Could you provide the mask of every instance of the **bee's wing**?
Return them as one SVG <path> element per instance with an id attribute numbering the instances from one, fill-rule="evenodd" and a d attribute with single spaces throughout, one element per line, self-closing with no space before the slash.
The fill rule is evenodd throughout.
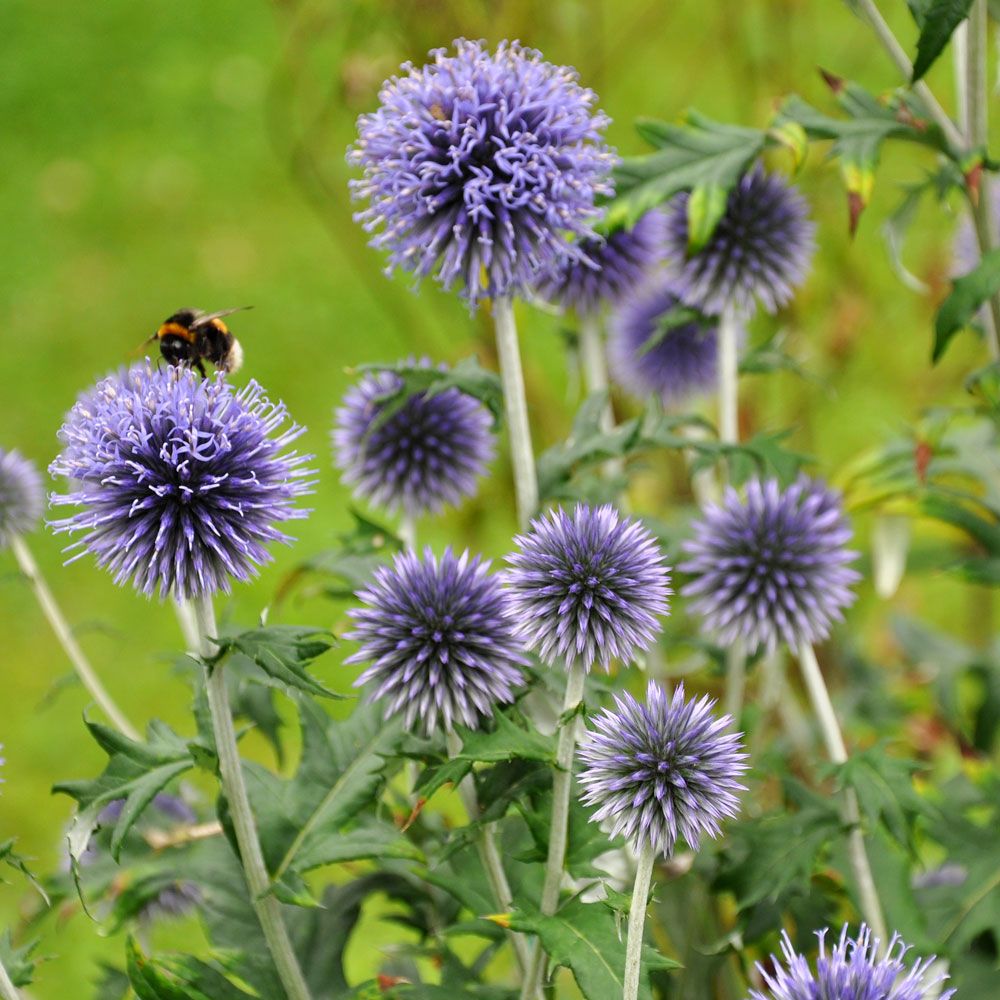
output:
<path id="1" fill-rule="evenodd" d="M 217 311 L 210 313 L 200 314 L 192 325 L 194 327 L 201 326 L 212 321 L 232 314 L 241 311 L 252 309 L 252 305 L 237 307 Z"/>
<path id="2" fill-rule="evenodd" d="M 157 340 L 157 335 L 154 334 L 142 342 L 130 351 L 128 357 L 133 358 L 138 357 L 140 353 L 142 353 L 147 346 L 153 343 Z"/>

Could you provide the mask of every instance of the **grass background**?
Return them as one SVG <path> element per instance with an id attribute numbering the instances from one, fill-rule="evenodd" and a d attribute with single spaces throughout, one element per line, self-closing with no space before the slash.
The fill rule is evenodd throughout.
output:
<path id="1" fill-rule="evenodd" d="M 71 5 L 7 0 L 0 12 L 0 52 L 5 70 L 0 92 L 0 447 L 16 447 L 44 467 L 58 450 L 55 432 L 77 393 L 118 365 L 177 307 L 255 306 L 232 321 L 247 353 L 246 372 L 288 403 L 321 470 L 312 518 L 295 526 L 300 542 L 223 605 L 224 615 L 250 622 L 267 602 L 282 572 L 348 527 L 347 498 L 329 464 L 328 427 L 352 365 L 422 354 L 450 361 L 473 352 L 494 365 L 488 323 L 428 283 L 414 296 L 404 276 L 388 282 L 351 215 L 343 156 L 358 113 L 375 107 L 378 83 L 399 65 L 457 37 L 519 37 L 554 61 L 574 64 L 614 120 L 610 138 L 625 154 L 642 151 L 630 123 L 637 115 L 672 119 L 691 106 L 723 120 L 763 125 L 780 95 L 794 91 L 829 108 L 818 65 L 882 91 L 897 83 L 891 66 L 844 4 L 799 0 L 747 0 L 743 3 L 556 0 L 552 3 L 403 0 L 238 0 L 138 5 L 121 0 Z M 946 209 L 925 209 L 907 251 L 909 265 L 933 290 L 924 300 L 897 282 L 882 246 L 878 224 L 897 201 L 899 183 L 919 178 L 924 153 L 889 154 L 856 239 L 846 236 L 846 203 L 835 168 L 813 151 L 799 179 L 819 218 L 819 250 L 812 278 L 782 319 L 791 352 L 824 380 L 822 386 L 786 375 L 747 381 L 743 417 L 747 429 L 795 428 L 792 444 L 817 456 L 826 475 L 876 441 L 906 431 L 927 404 L 960 398 L 962 377 L 984 357 L 971 338 L 958 342 L 940 367 L 929 368 L 931 303 L 945 291 L 954 218 Z M 71 813 L 69 799 L 49 795 L 53 782 L 95 774 L 102 760 L 80 724 L 86 702 L 7 553 L 0 553 L 3 679 L 0 730 L 7 760 L 0 809 L 0 838 L 13 836 L 44 872 L 59 862 L 59 831 Z M 62 567 L 61 540 L 41 529 L 28 540 L 93 661 L 128 714 L 139 722 L 155 715 L 185 729 L 188 692 L 171 667 L 180 642 L 171 609 L 118 588 L 85 560 Z M 538 446 L 564 434 L 576 399 L 556 320 L 524 308 L 519 315 Z M 35 997 L 75 997 L 93 977 L 95 955 L 120 956 L 122 941 L 103 939 L 85 917 L 47 925 Z M 513 528 L 508 468 L 501 458 L 476 501 L 420 531 L 429 539 L 503 553 Z M 984 630 L 983 604 L 944 580 L 906 584 L 895 604 L 962 633 Z M 304 601 L 281 612 L 294 620 L 338 627 L 329 605 Z M 13 925 L 23 902 L 22 885 L 0 886 L 0 924 Z M 911 50 L 915 36 L 902 0 L 892 0 L 887 11 Z M 884 644 L 885 608 L 862 616 L 875 649 Z M 950 104 L 950 68 L 944 59 L 929 81 Z M 346 687 L 355 674 L 340 671 L 335 653 L 324 679 Z M 164 933 L 182 946 L 196 931 L 187 924 Z M 978 625 L 964 610 L 980 608 Z"/>

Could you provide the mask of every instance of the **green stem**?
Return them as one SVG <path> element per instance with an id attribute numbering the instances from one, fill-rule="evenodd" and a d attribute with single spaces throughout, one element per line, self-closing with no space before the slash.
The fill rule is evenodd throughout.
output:
<path id="1" fill-rule="evenodd" d="M 131 740 L 140 741 L 142 737 L 118 707 L 104 687 L 80 646 L 40 572 L 39 568 L 22 537 L 14 534 L 10 539 L 10 546 L 21 571 L 28 581 L 45 616 L 84 687 L 112 723 Z"/>
<path id="2" fill-rule="evenodd" d="M 549 916 L 555 913 L 558 904 L 566 852 L 570 797 L 573 778 L 573 766 L 579 722 L 579 716 L 575 714 L 559 728 L 553 788 L 547 862 L 541 896 L 540 910 L 543 915 Z M 575 661 L 567 662 L 567 682 L 563 708 L 563 717 L 576 712 L 583 700 L 586 673 L 582 665 Z M 522 1000 L 529 1000 L 540 992 L 543 973 L 544 952 L 536 940 L 525 974 L 521 995 Z"/>
<path id="3" fill-rule="evenodd" d="M 637 1000 L 641 975 L 643 935 L 650 886 L 656 851 L 650 843 L 644 843 L 639 853 L 636 874 L 629 915 L 624 978 L 623 1000 Z"/>
<path id="4" fill-rule="evenodd" d="M 206 669 L 206 688 L 219 762 L 220 780 L 228 805 L 251 900 L 280 979 L 289 1000 L 310 1000 L 310 994 L 298 962 L 266 869 L 243 775 L 222 663 Z M 190 601 L 198 627 L 201 653 L 206 660 L 214 654 L 214 640 L 217 630 L 211 596 L 204 595 Z"/>
<path id="5" fill-rule="evenodd" d="M 844 794 L 843 818 L 848 828 L 847 841 L 849 859 L 855 878 L 862 915 L 885 950 L 888 944 L 887 928 L 863 836 L 858 798 L 853 788 L 846 788 Z M 829 758 L 839 766 L 848 762 L 848 753 L 829 693 L 812 646 L 803 642 L 799 649 L 800 669 L 817 718 Z"/>
<path id="6" fill-rule="evenodd" d="M 398 531 L 399 537 L 408 551 L 416 551 L 417 535 L 415 517 L 411 514 L 405 513 L 401 516 Z"/>
<path id="7" fill-rule="evenodd" d="M 509 913 L 513 907 L 513 897 L 498 846 L 493 824 L 482 824 L 478 832 L 476 844 L 481 863 L 489 880 L 495 904 L 501 913 Z M 459 793 L 471 823 L 480 817 L 480 809 L 473 775 L 469 774 L 459 783 Z M 511 931 L 510 936 L 519 967 L 522 971 L 526 968 L 529 958 L 528 944 L 523 935 Z M 461 750 L 461 741 L 453 731 L 449 731 L 446 738 L 449 756 L 454 758 Z"/>
<path id="8" fill-rule="evenodd" d="M 10 977 L 8 972 L 2 962 L 0 962 L 0 997 L 3 1000 L 21 1000 L 21 996 Z"/>
<path id="9" fill-rule="evenodd" d="M 493 315 L 513 471 L 518 520 L 521 530 L 526 530 L 538 507 L 538 487 L 534 455 L 531 438 L 522 366 L 512 302 L 508 297 L 502 296 L 493 300 Z"/>
<path id="10" fill-rule="evenodd" d="M 590 395 L 609 391 L 609 381 L 606 352 L 599 313 L 592 311 L 579 314 L 579 350 L 586 391 Z M 601 429 L 606 433 L 614 429 L 614 417 L 609 398 L 601 415 Z"/>

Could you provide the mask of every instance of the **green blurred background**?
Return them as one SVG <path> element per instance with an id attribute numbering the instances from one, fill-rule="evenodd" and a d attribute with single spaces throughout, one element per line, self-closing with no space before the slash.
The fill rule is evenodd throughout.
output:
<path id="1" fill-rule="evenodd" d="M 358 113 L 375 107 L 378 83 L 399 65 L 457 37 L 518 38 L 575 67 L 614 120 L 610 138 L 624 154 L 642 151 L 630 123 L 636 116 L 675 117 L 690 106 L 721 119 L 763 125 L 780 95 L 793 91 L 829 108 L 818 65 L 882 91 L 896 83 L 892 68 L 844 4 L 817 0 L 469 2 L 465 0 L 312 0 L 62 4 L 9 0 L 0 7 L 0 178 L 0 447 L 17 447 L 44 467 L 55 455 L 60 418 L 82 388 L 118 365 L 177 307 L 255 306 L 232 320 L 248 356 L 245 371 L 290 405 L 320 472 L 313 517 L 295 526 L 299 542 L 224 605 L 223 615 L 249 623 L 268 602 L 283 571 L 348 527 L 347 499 L 330 464 L 328 434 L 332 410 L 349 380 L 348 366 L 422 353 L 450 361 L 473 352 L 494 366 L 488 323 L 428 283 L 415 296 L 405 275 L 389 281 L 351 216 L 344 156 Z M 783 323 L 791 352 L 824 380 L 818 384 L 786 375 L 746 381 L 745 428 L 795 427 L 793 446 L 817 455 L 828 475 L 862 449 L 910 427 L 924 405 L 960 399 L 962 378 L 982 357 L 969 337 L 936 370 L 929 367 L 931 307 L 946 287 L 953 216 L 929 207 L 907 249 L 908 266 L 933 288 L 928 300 L 905 289 L 893 274 L 878 231 L 903 181 L 918 179 L 922 154 L 890 155 L 856 239 L 846 237 L 846 204 L 836 171 L 816 151 L 799 178 L 819 217 L 819 251 L 813 276 Z M 7 761 L 0 805 L 0 838 L 13 836 L 44 872 L 57 864 L 71 801 L 49 795 L 54 781 L 93 775 L 102 763 L 80 720 L 87 703 L 7 553 L 0 553 L 4 693 L 0 726 Z M 172 668 L 180 643 L 172 609 L 117 588 L 86 560 L 62 567 L 61 540 L 42 530 L 28 540 L 94 663 L 130 717 L 141 722 L 155 714 L 187 732 L 187 688 Z M 548 445 L 564 434 L 577 397 L 557 319 L 523 309 L 520 318 L 537 445 Z M 74 998 L 93 977 L 95 955 L 120 957 L 121 939 L 100 939 L 98 927 L 79 916 L 47 929 L 35 997 Z M 500 459 L 477 500 L 420 532 L 435 543 L 476 544 L 496 556 L 504 551 L 513 527 L 507 465 Z M 959 632 L 971 630 L 952 585 L 927 579 L 904 587 L 894 604 Z M 302 600 L 281 610 L 282 618 L 337 627 L 330 605 Z M 23 886 L 0 886 L 0 924 L 17 920 Z M 915 37 L 902 0 L 893 0 L 890 16 L 909 45 Z M 930 81 L 950 103 L 950 72 L 945 58 Z M 876 648 L 884 636 L 884 609 L 864 617 Z M 325 667 L 324 680 L 346 687 L 355 674 L 340 676 L 336 654 Z M 165 935 L 174 945 L 195 932 L 186 925 Z"/>

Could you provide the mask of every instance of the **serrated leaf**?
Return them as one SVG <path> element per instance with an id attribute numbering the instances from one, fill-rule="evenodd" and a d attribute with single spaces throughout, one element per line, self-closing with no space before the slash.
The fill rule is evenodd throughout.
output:
<path id="1" fill-rule="evenodd" d="M 695 254 L 706 246 L 725 212 L 727 205 L 730 186 L 714 182 L 700 183 L 693 188 L 687 203 L 688 245 L 687 250 L 689 254 Z"/>
<path id="2" fill-rule="evenodd" d="M 537 935 L 553 963 L 570 969 L 583 995 L 590 1000 L 606 1000 L 624 995 L 625 942 L 614 914 L 601 904 L 585 904 L 577 900 L 566 904 L 556 915 L 550 916 L 514 911 L 504 923 L 513 930 Z M 646 945 L 643 952 L 643 963 L 646 970 L 676 968 L 677 964 Z M 647 975 L 641 975 L 638 997 L 653 1000 Z"/>
<path id="3" fill-rule="evenodd" d="M 26 859 L 14 850 L 15 837 L 0 843 L 0 862 L 10 867 L 23 875 L 42 898 L 46 905 L 50 905 L 48 896 L 44 888 L 29 868 Z"/>
<path id="4" fill-rule="evenodd" d="M 270 680 L 278 684 L 287 692 L 298 690 L 321 697 L 340 699 L 346 697 L 330 690 L 313 678 L 306 669 L 314 660 L 331 648 L 335 639 L 327 629 L 289 625 L 278 625 L 258 628 L 233 636 L 213 639 L 219 650 L 208 662 L 214 666 L 231 652 L 239 652 L 258 666 Z"/>
<path id="5" fill-rule="evenodd" d="M 692 111 L 681 125 L 642 120 L 636 126 L 642 137 L 657 149 L 653 154 L 625 159 L 615 170 L 615 198 L 608 207 L 605 224 L 610 230 L 631 226 L 648 211 L 680 192 L 692 190 L 700 186 L 713 189 L 715 201 L 730 189 L 772 140 L 761 130 L 718 123 Z"/>
<path id="6" fill-rule="evenodd" d="M 973 0 L 931 0 L 919 9 L 920 34 L 918 40 L 916 57 L 914 61 L 911 82 L 914 83 L 921 79 L 931 67 L 944 49 L 956 28 L 968 17 Z"/>
<path id="7" fill-rule="evenodd" d="M 114 827 L 109 850 L 117 861 L 125 837 L 157 793 L 178 776 L 196 765 L 189 744 L 164 724 L 154 721 L 148 726 L 148 743 L 134 741 L 114 730 L 96 723 L 88 722 L 87 726 L 97 741 L 109 755 L 109 761 L 101 775 L 94 780 L 64 782 L 54 786 L 53 791 L 71 796 L 78 802 L 79 808 L 67 835 L 70 855 L 75 863 L 86 849 L 103 807 L 116 800 L 125 800 Z"/>
<path id="8" fill-rule="evenodd" d="M 188 955 L 177 955 L 155 958 L 146 957 L 133 937 L 129 937 L 126 947 L 127 973 L 132 986 L 140 1000 L 263 1000 L 258 992 L 248 992 L 230 979 L 221 968 Z"/>
<path id="9" fill-rule="evenodd" d="M 932 357 L 934 363 L 940 360 L 954 335 L 970 325 L 981 306 L 1000 291 L 1000 249 L 995 249 L 984 255 L 977 266 L 970 272 L 954 281 L 952 290 L 939 309 L 935 321 L 935 336 Z"/>
<path id="10" fill-rule="evenodd" d="M 324 864 L 345 860 L 352 849 L 366 851 L 359 856 L 372 857 L 361 840 L 351 836 L 355 817 L 374 803 L 385 776 L 386 758 L 397 752 L 403 731 L 399 719 L 384 721 L 379 705 L 365 704 L 357 706 L 349 718 L 335 721 L 309 699 L 299 700 L 303 747 L 299 768 L 291 780 L 282 780 L 258 768 L 251 768 L 250 794 L 258 812 L 262 847 L 275 878 L 280 879 L 288 872 L 301 873 Z M 400 843 L 384 838 L 368 846 L 385 845 L 391 856 L 406 856 Z"/>
<path id="11" fill-rule="evenodd" d="M 506 713 L 497 713 L 494 718 L 494 726 L 491 731 L 469 729 L 460 725 L 455 728 L 462 741 L 462 750 L 454 756 L 465 761 L 493 763 L 518 759 L 551 762 L 555 761 L 555 742 L 553 738 L 517 725 Z"/>
<path id="12" fill-rule="evenodd" d="M 39 944 L 39 940 L 32 940 L 19 947 L 14 946 L 9 929 L 0 935 L 0 959 L 11 980 L 16 987 L 24 987 L 30 985 L 33 981 L 36 963 L 32 956 Z"/>

